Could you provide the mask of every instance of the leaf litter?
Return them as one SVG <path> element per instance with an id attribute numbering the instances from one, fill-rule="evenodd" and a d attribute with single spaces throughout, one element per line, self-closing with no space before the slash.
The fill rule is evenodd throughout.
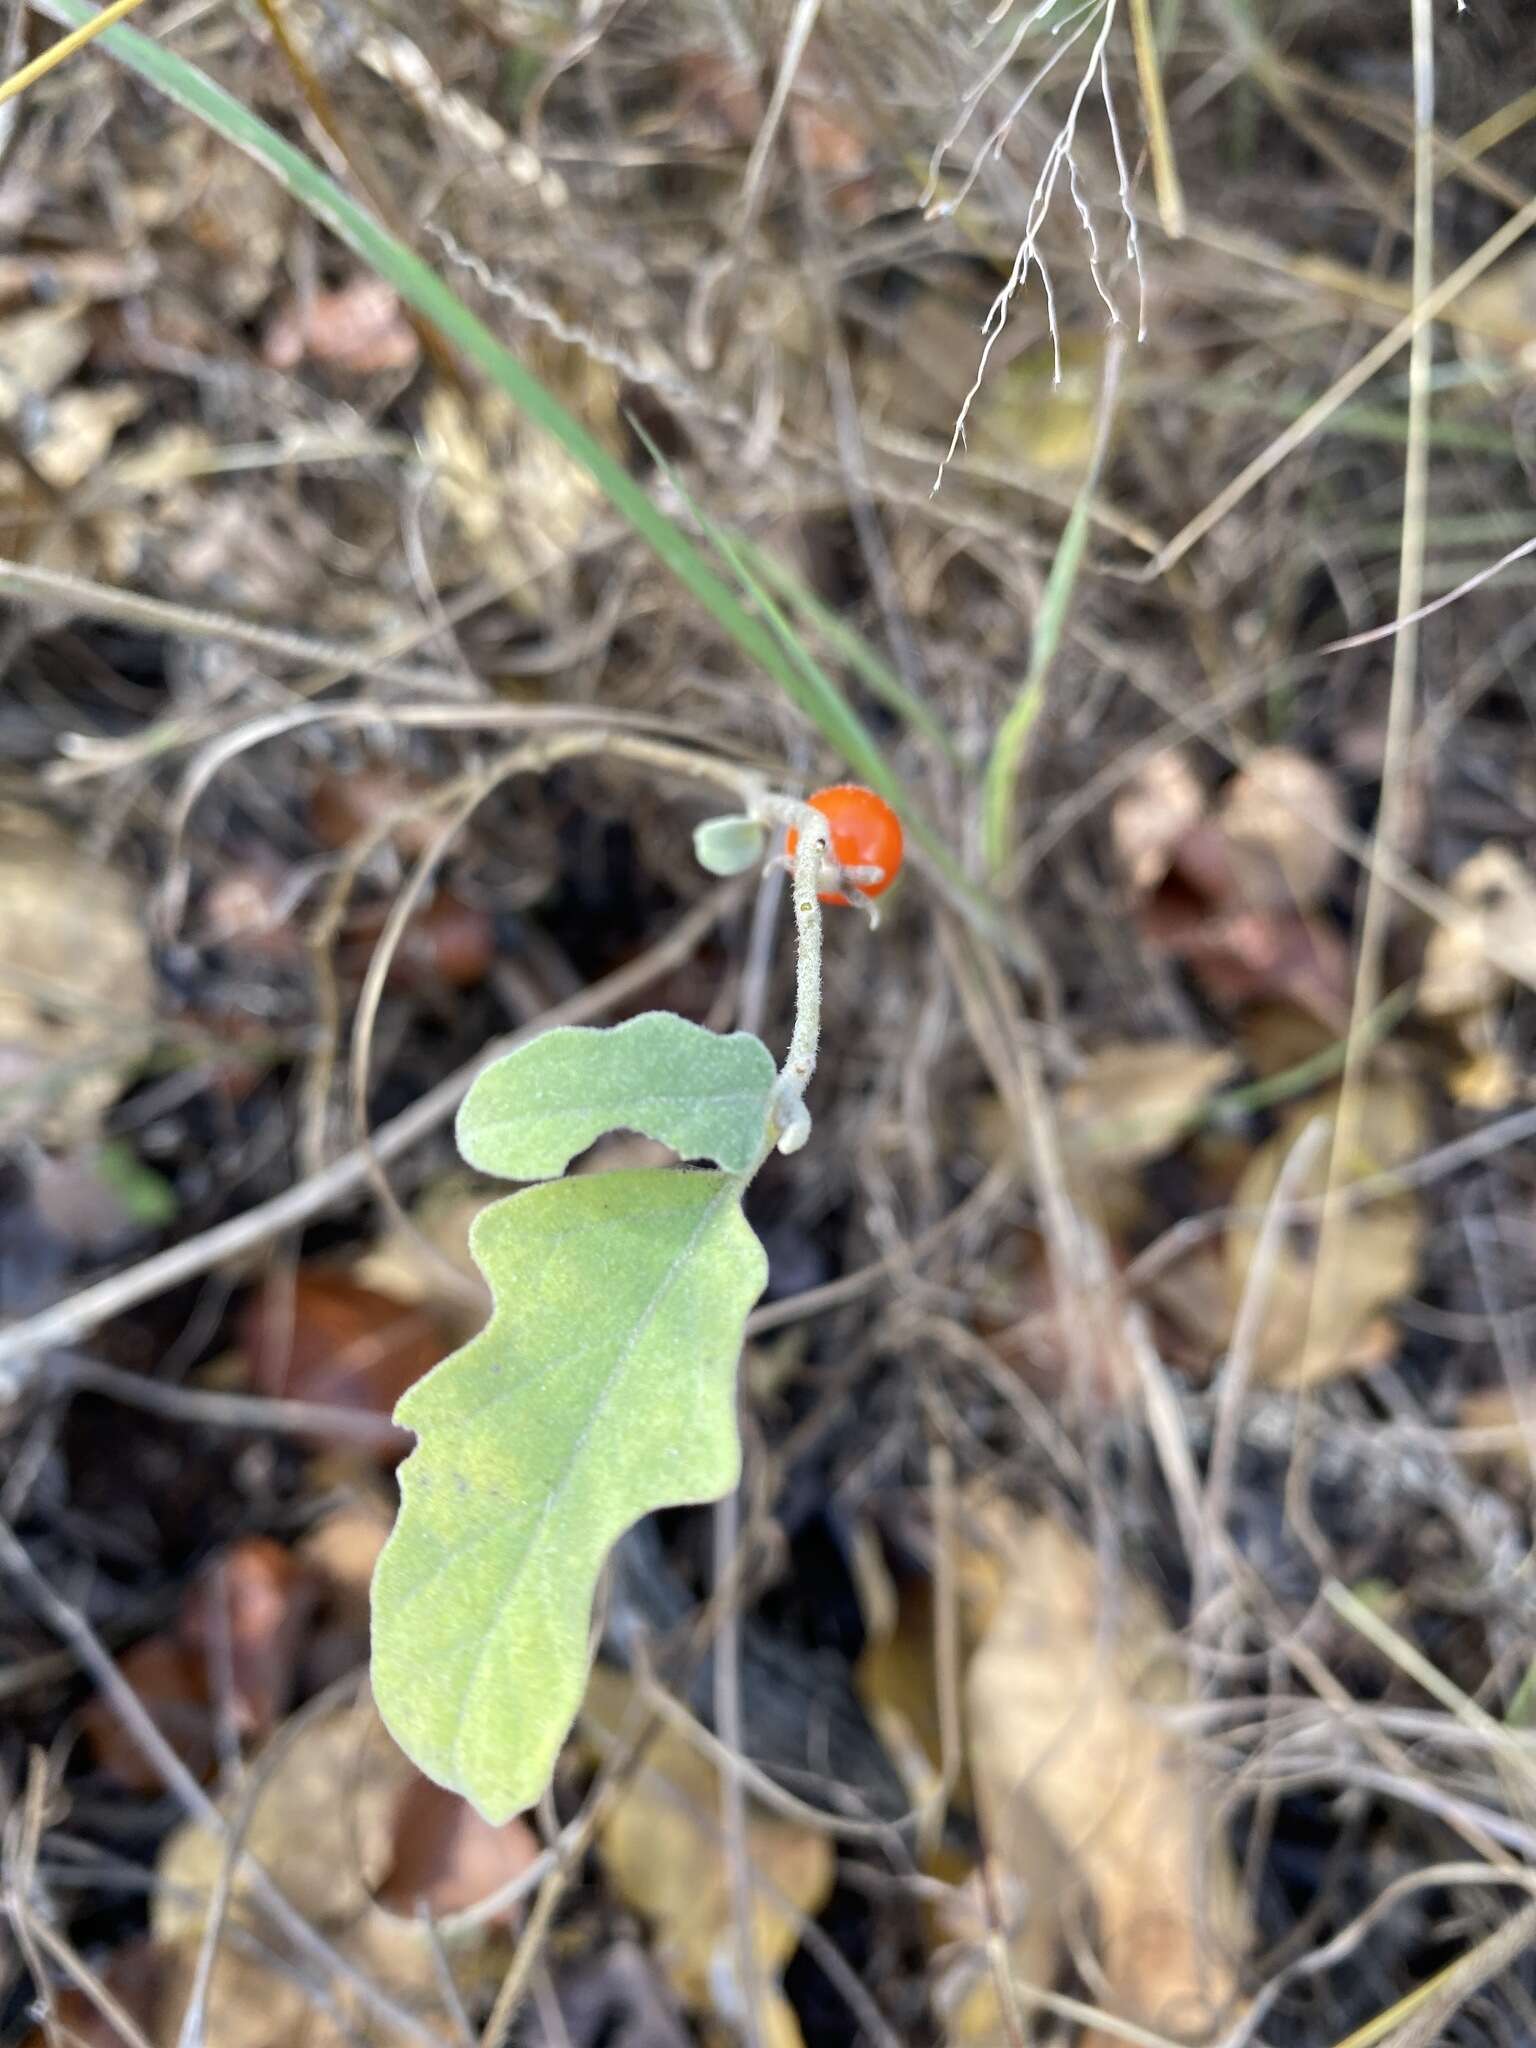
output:
<path id="1" fill-rule="evenodd" d="M 1167 1618 L 1151 1591 L 1122 1568 L 1112 1581 L 1092 1549 L 1058 1523 L 993 1503 L 979 1517 L 1003 1565 L 995 1608 L 965 1675 L 965 1711 L 978 1811 L 986 1846 L 1003 1874 L 1018 1930 L 1007 1938 L 1009 1965 L 1024 1991 L 1050 1987 L 1065 1946 L 1085 1942 L 1106 2010 L 1159 2032 L 1202 2037 L 1237 2010 L 1240 1966 L 1253 1937 L 1229 1852 L 1215 1820 L 1214 1788 L 1169 1722 L 1186 1692 Z M 987 1992 L 972 1992 L 959 2037 L 973 2044 L 1007 2039 L 1000 2011 L 991 2027 L 982 2023 Z M 1083 2041 L 1105 2048 L 1115 2035 L 1090 2028 Z"/>
<path id="2" fill-rule="evenodd" d="M 1522 569 L 1424 622 L 1423 729 L 1399 854 L 1450 913 L 1393 916 L 1390 1042 L 1352 1062 L 1358 1154 L 1283 1180 L 1305 1133 L 1338 1117 L 1364 832 L 1385 762 L 1382 652 L 1313 659 L 1311 649 L 1391 617 L 1403 425 L 1387 378 L 1191 557 L 1188 585 L 1140 580 L 1150 545 L 1213 499 L 1279 417 L 1266 395 L 1321 390 L 1352 322 L 1397 318 L 1399 284 L 1356 247 L 1361 198 L 1395 174 L 1407 46 L 1347 7 L 1288 30 L 1287 105 L 1245 90 L 1182 99 L 1172 143 L 1192 197 L 1191 232 L 1148 263 L 1148 335 L 1129 371 L 1079 596 L 1035 734 L 1027 827 L 1049 851 L 1018 907 L 1050 956 L 1063 1006 L 1017 1026 L 1041 1058 L 1062 1186 L 1019 1156 L 1015 1110 L 983 1079 L 917 887 L 878 940 L 831 947 L 819 1123 L 806 1177 L 772 1187 L 768 1312 L 835 1281 L 845 1288 L 749 1351 L 753 1505 L 744 1623 L 767 1638 L 742 1706 L 750 1745 L 765 1716 L 815 1735 L 827 1669 L 858 1663 L 865 1740 L 885 1742 L 914 1803 L 933 1793 L 942 1685 L 961 1687 L 959 1776 L 916 1861 L 750 1807 L 749 1847 L 869 1986 L 897 2039 L 1017 2042 L 991 1965 L 1091 2016 L 1020 2004 L 1024 2039 L 1107 2037 L 1093 2010 L 1172 2036 L 1238 2024 L 1244 1995 L 1280 1987 L 1254 2027 L 1278 2048 L 1315 2048 L 1378 2016 L 1494 1921 L 1493 1889 L 1390 1887 L 1469 1851 L 1452 1813 L 1498 1832 L 1525 1825 L 1467 1730 L 1381 1662 L 1311 1628 L 1320 1564 L 1390 1609 L 1394 1625 L 1492 1714 L 1523 1724 L 1527 1657 L 1532 897 Z M 485 390 L 438 380 L 396 308 L 275 186 L 100 62 L 23 105 L 1 201 L 0 452 L 3 552 L 186 606 L 185 629 L 97 619 L 77 598 L 8 614 L 5 796 L 46 821 L 0 864 L 0 953 L 53 992 L 5 1012 L 6 1126 L 22 1171 L 0 1174 L 0 1299 L 22 1310 L 281 1193 L 295 1178 L 297 1106 L 317 1038 L 349 1022 L 361 971 L 445 779 L 480 769 L 484 734 L 394 723 L 394 706 L 578 709 L 672 723 L 689 742 L 796 762 L 810 740 Z M 1044 305 L 1021 293 L 972 413 L 969 458 L 928 499 L 934 443 L 948 437 L 992 284 L 1007 269 L 1036 139 L 1021 127 L 964 207 L 920 224 L 912 210 L 945 117 L 997 45 L 957 45 L 941 13 L 813 31 L 744 215 L 780 50 L 689 23 L 681 57 L 623 18 L 573 45 L 554 21 L 486 0 L 409 24 L 410 101 L 339 43 L 327 82 L 361 117 L 396 188 L 484 265 L 486 309 L 641 474 L 631 419 L 685 469 L 699 503 L 792 562 L 834 619 L 895 655 L 976 764 L 1019 680 L 1047 566 L 1093 437 L 1102 301 L 1047 234 L 1063 380 Z M 446 2016 L 406 1901 L 441 1911 L 528 1865 L 527 1822 L 493 1830 L 383 1753 L 365 1708 L 317 1706 L 368 1654 L 368 1579 L 395 1509 L 389 1461 L 354 1447 L 206 1423 L 193 1401 L 232 1394 L 383 1412 L 468 1327 L 466 1237 L 484 1195 L 431 1138 L 389 1170 L 410 1221 L 382 1236 L 363 1202 L 112 1321 L 4 1424 L 6 1516 L 227 1811 L 283 1785 L 259 1844 L 318 1924 L 440 2029 Z M 688 818 L 626 771 L 518 781 L 456 840 L 379 1012 L 373 1123 L 433 1088 L 491 1037 L 635 957 L 666 930 L 692 876 Z M 77 1939 L 155 2047 L 171 2048 L 205 1923 L 217 1852 L 171 1822 L 157 1782 L 47 1634 L 7 1608 L 6 1782 L 22 1784 L 27 1750 L 59 1760 L 35 1877 L 21 1894 Z M 659 1743 L 651 1754 L 677 1805 L 618 1788 L 625 1825 L 571 1872 L 523 2027 L 531 2042 L 666 2048 L 742 2038 L 717 1782 L 711 1765 Z M 1451 307 L 1434 430 L 1456 459 L 1435 462 L 1431 582 L 1450 589 L 1523 535 L 1528 266 L 1512 259 Z M 709 1675 L 707 1530 L 673 1519 L 603 1612 L 606 1655 Z M 364 2037 L 356 2012 L 317 2012 L 239 1894 L 218 1947 L 208 2038 L 213 2048 Z M 367 748 L 328 721 L 251 744 L 213 777 L 174 856 L 187 868 L 188 916 L 167 934 L 148 902 L 190 747 L 302 709 L 362 718 Z M 853 2025 L 788 1914 L 764 1920 L 761 2016 L 804 2048 L 843 2048 Z M 334 966 L 342 1017 L 326 1021 L 311 983 L 312 908 L 347 848 L 399 799 Z M 220 616 L 399 652 L 430 684 L 253 657 L 206 630 Z M 1471 180 L 1530 189 L 1529 130 L 1441 165 L 1440 274 L 1477 245 Z M 1201 1607 L 1190 1503 L 1227 1453 L 1226 1531 L 1274 1604 L 1260 1612 L 1218 1574 Z M 732 927 L 679 969 L 659 1001 L 726 1029 L 745 938 Z M 1085 1276 L 1052 1249 L 1041 1211 L 1063 1190 L 1113 1337 L 1084 1389 L 1074 1366 Z M 969 1511 L 950 1559 L 952 1614 L 927 1456 L 934 1442 L 1010 1505 Z M 1442 63 L 1446 131 L 1470 137 L 1507 94 L 1473 45 Z M 1467 2037 L 1524 2038 L 1533 1978 L 1521 1962 L 1463 2016 Z M 510 1926 L 468 1941 L 452 1962 L 477 2022 L 506 1963 Z M 1116 174 L 1080 133 L 1070 172 L 1106 251 Z M 956 788 L 893 726 L 890 757 L 961 839 Z M 1129 26 L 1108 58 L 1133 176 L 1142 137 Z M 162 1416 L 81 1391 L 80 1362 L 142 1376 Z M 851 1521 L 895 1587 L 889 1613 L 848 1592 Z M 600 1759 L 569 1747 L 556 1786 L 557 1819 L 605 1784 Z M 59 2013 L 100 2036 L 60 1968 Z M 1029 105 L 1054 118 L 1072 53 Z M 1499 45 L 1512 11 L 1483 9 L 1477 33 Z"/>

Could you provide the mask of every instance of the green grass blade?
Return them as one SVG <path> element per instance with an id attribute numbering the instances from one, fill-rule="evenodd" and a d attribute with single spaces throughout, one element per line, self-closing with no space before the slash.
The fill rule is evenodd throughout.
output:
<path id="1" fill-rule="evenodd" d="M 787 694 L 859 771 L 867 782 L 887 797 L 917 830 L 921 823 L 910 816 L 910 799 L 845 695 L 795 631 L 792 624 L 750 568 L 741 543 L 709 515 L 688 491 L 682 477 L 637 420 L 630 424 L 663 476 L 676 492 L 715 551 L 757 607 L 789 667 L 790 674 L 780 678 Z"/>
<path id="2" fill-rule="evenodd" d="M 1017 784 L 1026 745 L 1042 703 L 1045 683 L 1064 630 L 1087 539 L 1092 506 L 1108 445 L 1124 352 L 1124 340 L 1118 330 L 1112 333 L 1105 355 L 1094 448 L 1047 579 L 1034 632 L 1026 675 L 1014 702 L 999 727 L 986 768 L 982 796 L 983 841 L 988 873 L 994 883 L 1003 876 L 1013 849 Z"/>
<path id="3" fill-rule="evenodd" d="M 733 536 L 735 548 L 760 582 L 768 586 L 810 625 L 885 706 L 933 744 L 952 765 L 959 761 L 951 736 L 937 717 L 864 637 L 817 597 L 790 565 L 741 534 Z"/>
<path id="4" fill-rule="evenodd" d="M 552 435 L 590 475 L 683 586 L 701 602 L 742 651 L 762 666 L 809 715 L 858 775 L 882 792 L 916 825 L 911 798 L 863 721 L 836 691 L 807 696 L 804 664 L 789 658 L 780 635 L 747 609 L 676 523 L 661 512 L 625 467 L 573 416 L 428 266 L 338 186 L 323 170 L 196 67 L 132 29 L 116 27 L 101 34 L 96 45 L 256 161 L 474 363 L 537 424 Z M 91 21 L 97 11 L 81 0 L 40 0 L 40 11 L 70 28 Z"/>
<path id="5" fill-rule="evenodd" d="M 698 599 L 742 652 L 758 663 L 804 711 L 857 776 L 885 795 L 901 814 L 913 842 L 925 852 L 940 892 L 978 931 L 1030 973 L 1033 949 L 965 873 L 954 855 L 920 814 L 873 735 L 781 618 L 780 632 L 767 622 L 776 610 L 762 585 L 741 568 L 764 613 L 757 617 L 716 573 L 686 533 L 659 509 L 625 467 L 572 415 L 428 266 L 337 185 L 323 170 L 196 67 L 131 28 L 116 26 L 103 32 L 93 44 L 253 159 L 486 374 L 493 383 L 581 464 L 684 588 Z M 34 0 L 39 12 L 70 29 L 96 18 L 86 0 Z M 811 673 L 827 686 L 807 690 Z M 787 653 L 786 632 L 799 653 Z"/>

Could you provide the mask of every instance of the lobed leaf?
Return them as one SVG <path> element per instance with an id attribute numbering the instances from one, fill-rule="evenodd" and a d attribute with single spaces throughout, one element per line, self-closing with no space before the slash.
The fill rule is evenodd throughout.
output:
<path id="1" fill-rule="evenodd" d="M 734 1375 L 747 1313 L 766 1282 L 766 1257 L 740 1211 L 741 1179 L 717 1172 L 653 1169 L 582 1176 L 525 1189 L 479 1214 L 470 1247 L 494 1294 L 493 1319 L 479 1336 L 408 1391 L 395 1414 L 421 1441 L 401 1469 L 402 1511 L 376 1571 L 373 1592 L 373 1672 L 376 1701 L 395 1738 L 424 1771 L 467 1797 L 493 1823 L 532 1805 L 543 1792 L 584 1692 L 593 1591 L 605 1555 L 625 1529 L 656 1508 L 719 1498 L 740 1475 Z"/>
<path id="2" fill-rule="evenodd" d="M 748 1033 L 716 1034 L 671 1013 L 653 1011 L 614 1027 L 562 1027 L 550 1031 L 494 1063 L 478 1076 L 458 1112 L 457 1141 L 468 1164 L 504 1179 L 543 1180 L 559 1176 L 572 1158 L 610 1130 L 636 1131 L 668 1146 L 686 1160 L 710 1159 L 730 1173 L 750 1173 L 767 1145 L 767 1123 L 777 1070 L 763 1042 Z"/>

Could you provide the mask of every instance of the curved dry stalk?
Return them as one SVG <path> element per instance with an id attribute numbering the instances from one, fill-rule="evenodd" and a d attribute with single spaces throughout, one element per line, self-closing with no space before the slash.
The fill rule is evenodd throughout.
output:
<path id="1" fill-rule="evenodd" d="M 737 880 L 714 889 L 646 952 L 486 1048 L 372 1135 L 370 1151 L 355 1149 L 278 1196 L 101 1281 L 0 1332 L 0 1403 L 16 1399 L 44 1369 L 49 1351 L 76 1343 L 113 1317 L 305 1223 L 356 1193 L 368 1183 L 373 1160 L 392 1161 L 449 1118 L 483 1066 L 558 1024 L 589 1022 L 665 975 L 693 953 L 703 937 L 735 909 L 744 891 Z"/>
<path id="2" fill-rule="evenodd" d="M 230 1827 L 211 1798 L 172 1747 L 80 1611 L 49 1586 L 8 1524 L 0 1521 L 0 1569 L 14 1581 L 25 1600 L 71 1648 L 123 1728 L 186 1813 L 222 1842 Z M 304 1957 L 327 1977 L 346 1984 L 361 2002 L 394 2033 L 428 2048 L 437 2040 L 432 2030 L 375 1984 L 361 1969 L 323 1937 L 286 1897 L 262 1865 L 244 1851 L 238 1859 L 265 1911 Z"/>
<path id="3" fill-rule="evenodd" d="M 1050 28 L 1051 36 L 1062 36 L 1057 48 L 1031 75 L 978 150 L 969 173 L 955 195 L 926 209 L 946 216 L 962 205 L 988 159 L 1000 157 L 1029 100 L 1082 39 L 1098 26 L 1067 109 L 1030 192 L 1023 232 L 1007 279 L 990 306 L 982 327 L 984 340 L 973 381 L 962 402 L 932 487 L 935 493 L 964 442 L 968 417 L 985 381 L 991 355 L 1006 326 L 1013 302 L 1033 271 L 1040 276 L 1055 359 L 1055 382 L 1062 374 L 1060 339 L 1052 275 L 1040 249 L 1040 239 L 1065 168 L 1069 192 L 1086 236 L 1090 276 L 1112 326 L 1122 324 L 1117 302 L 1105 277 L 1091 210 L 1081 187 L 1075 153 L 1079 124 L 1090 89 L 1098 81 L 1117 163 L 1118 198 L 1127 224 L 1127 251 L 1140 278 L 1140 254 L 1134 210 L 1128 203 L 1128 179 L 1116 112 L 1109 88 L 1106 49 L 1117 17 L 1118 0 L 1085 0 L 1085 5 Z M 936 152 L 930 171 L 930 194 L 943 159 L 963 131 L 988 88 L 999 78 L 1029 32 L 1049 10 L 1044 2 L 1025 18 L 1001 57 L 972 92 L 962 116 Z"/>

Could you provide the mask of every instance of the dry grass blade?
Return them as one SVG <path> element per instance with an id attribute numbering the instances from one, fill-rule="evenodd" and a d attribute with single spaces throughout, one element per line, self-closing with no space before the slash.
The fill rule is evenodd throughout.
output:
<path id="1" fill-rule="evenodd" d="M 372 1134 L 371 1147 L 354 1149 L 318 1173 L 260 1205 L 90 1287 L 0 1333 L 0 1396 L 13 1399 L 31 1375 L 43 1370 L 48 1351 L 77 1342 L 115 1315 L 325 1212 L 366 1186 L 375 1163 L 391 1161 L 449 1118 L 483 1065 L 555 1024 L 583 1022 L 599 1016 L 689 957 L 701 940 L 741 899 L 741 886 L 727 882 L 689 912 L 661 942 L 527 1026 L 498 1041 Z"/>
<path id="2" fill-rule="evenodd" d="M 1176 241 L 1185 233 L 1185 205 L 1174 153 L 1150 0 L 1130 0 L 1130 11 L 1143 113 L 1147 129 L 1159 216 L 1164 233 Z"/>
<path id="3" fill-rule="evenodd" d="M 1367 1019 L 1378 1009 L 1390 900 L 1374 866 L 1367 876 L 1360 924 L 1341 1095 L 1328 1158 L 1324 1204 L 1348 1174 L 1361 1151 Z M 1429 496 L 1428 430 L 1432 395 L 1434 329 L 1422 322 L 1411 336 L 1409 374 L 1409 437 L 1405 467 L 1397 613 L 1408 621 L 1422 603 Z M 1435 93 L 1434 26 L 1430 0 L 1412 0 L 1415 114 L 1413 288 L 1416 308 L 1428 301 L 1434 281 L 1434 127 Z M 1419 638 L 1417 625 L 1405 624 L 1394 639 L 1375 847 L 1398 853 L 1411 797 L 1404 774 L 1414 713 Z M 1299 1379 L 1304 1387 L 1321 1367 L 1316 1355 L 1318 1326 L 1336 1313 L 1337 1298 L 1345 1289 L 1343 1232 L 1325 1216 L 1319 1240 L 1314 1281 L 1308 1302 Z M 1288 1496 L 1293 1513 L 1303 1514 L 1306 1459 L 1299 1456 L 1293 1467 Z"/>
<path id="4" fill-rule="evenodd" d="M 1534 196 L 1478 249 L 1418 302 L 1416 307 L 1342 375 L 1257 457 L 1242 469 L 1206 507 L 1169 540 L 1140 573 L 1144 581 L 1158 581 L 1206 538 L 1268 477 L 1328 423 L 1343 405 L 1385 368 L 1418 333 L 1447 312 L 1457 299 L 1502 256 L 1536 229 L 1536 200 Z"/>
<path id="5" fill-rule="evenodd" d="M 750 611 L 714 572 L 678 524 L 659 510 L 628 468 L 533 375 L 408 247 L 378 223 L 316 165 L 194 66 L 124 27 L 103 30 L 103 48 L 252 158 L 395 289 L 402 300 L 436 329 L 574 459 L 739 648 L 777 680 L 792 700 L 808 710 L 853 768 L 938 847 L 879 742 L 839 691 L 807 701 L 804 667 L 787 656 L 779 634 Z M 77 25 L 85 12 L 83 0 L 42 0 L 42 12 Z"/>
<path id="6" fill-rule="evenodd" d="M 63 37 L 54 45 L 0 83 L 0 104 L 22 93 L 91 42 L 101 33 L 136 9 L 143 0 L 113 0 L 94 17 Z"/>
<path id="7" fill-rule="evenodd" d="M 1446 2038 L 1445 2026 L 1484 1985 L 1511 1965 L 1536 1937 L 1536 1906 L 1528 1906 L 1470 1950 L 1376 2018 L 1335 2044 L 1335 2048 L 1430 2048 Z"/>

